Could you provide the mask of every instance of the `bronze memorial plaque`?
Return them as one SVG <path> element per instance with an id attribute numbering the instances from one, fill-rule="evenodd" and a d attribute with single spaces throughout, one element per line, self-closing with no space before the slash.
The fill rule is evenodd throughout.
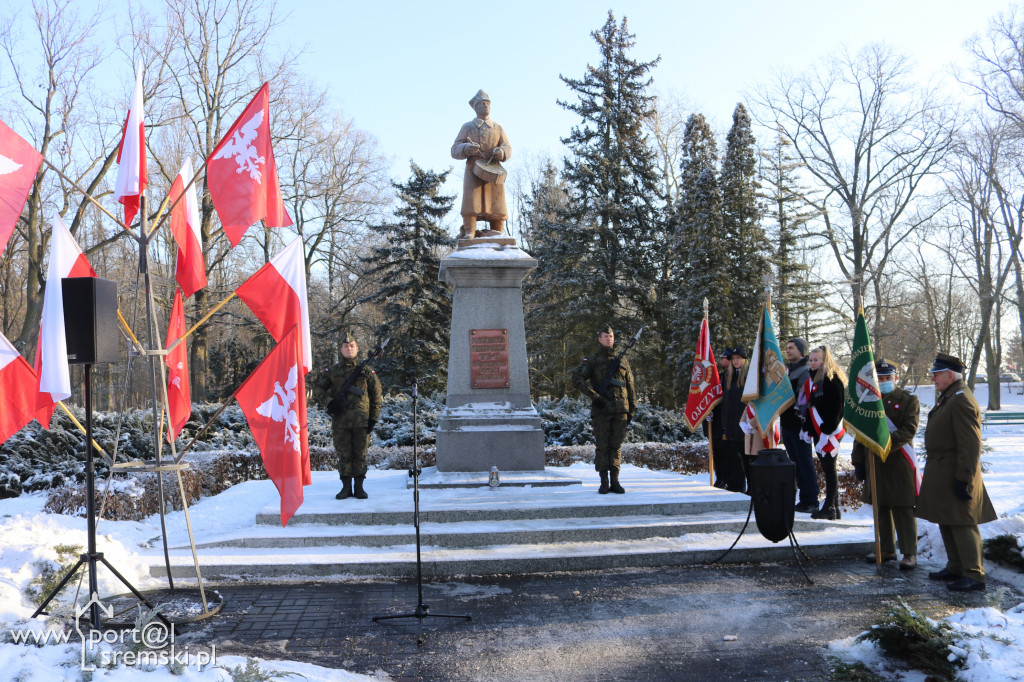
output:
<path id="1" fill-rule="evenodd" d="M 507 329 L 487 329 L 483 330 L 470 330 L 470 354 L 471 388 L 478 389 L 509 388 L 509 374 Z"/>

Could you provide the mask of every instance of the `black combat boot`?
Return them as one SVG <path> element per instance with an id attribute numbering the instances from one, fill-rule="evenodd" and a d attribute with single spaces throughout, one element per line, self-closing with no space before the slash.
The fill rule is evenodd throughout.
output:
<path id="1" fill-rule="evenodd" d="M 613 469 L 610 473 L 610 484 L 609 488 L 610 492 L 618 494 L 624 494 L 625 490 L 620 484 L 618 478 L 619 474 L 618 470 Z"/>
<path id="2" fill-rule="evenodd" d="M 365 479 L 365 475 L 355 476 L 355 483 L 354 496 L 358 499 L 367 499 L 368 496 L 363 487 L 363 483 Z"/>
<path id="3" fill-rule="evenodd" d="M 353 496 L 352 483 L 352 476 L 342 476 L 341 479 L 343 483 L 343 489 L 336 495 L 336 499 L 343 500 Z"/>
<path id="4" fill-rule="evenodd" d="M 607 471 L 599 471 L 600 479 L 601 483 L 598 492 L 600 494 L 607 494 L 609 491 L 609 476 Z"/>

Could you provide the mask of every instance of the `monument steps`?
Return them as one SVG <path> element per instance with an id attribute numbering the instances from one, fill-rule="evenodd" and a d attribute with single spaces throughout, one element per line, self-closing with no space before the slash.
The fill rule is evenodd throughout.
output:
<path id="1" fill-rule="evenodd" d="M 750 499 L 675 475 L 630 468 L 626 495 L 597 495 L 595 476 L 584 477 L 585 484 L 555 488 L 447 489 L 421 491 L 420 527 L 424 575 L 434 577 L 543 572 L 694 564 L 713 560 L 734 542 L 747 516 Z M 197 550 L 204 579 L 215 581 L 331 579 L 415 576 L 416 558 L 411 493 L 404 489 L 404 472 L 374 472 L 370 500 L 335 500 L 336 481 L 317 471 L 302 507 L 282 529 L 277 507 L 265 507 L 250 526 L 197 537 Z M 817 521 L 798 513 L 794 528 L 798 543 L 813 557 L 861 555 L 871 550 L 872 534 L 869 522 L 861 520 Z M 746 532 L 723 562 L 793 562 L 793 551 L 788 542 L 771 543 L 761 536 L 752 517 Z M 170 550 L 172 573 L 176 580 L 195 580 L 191 552 L 186 545 Z M 161 551 L 152 549 L 150 573 L 155 576 L 167 575 Z"/>

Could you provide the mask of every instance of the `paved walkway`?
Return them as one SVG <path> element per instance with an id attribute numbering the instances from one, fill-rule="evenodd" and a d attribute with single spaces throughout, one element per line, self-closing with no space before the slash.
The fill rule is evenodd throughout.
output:
<path id="1" fill-rule="evenodd" d="M 824 646 L 828 641 L 858 634 L 876 620 L 885 602 L 901 595 L 911 606 L 933 617 L 985 604 L 999 585 L 990 581 L 988 594 L 957 595 L 927 578 L 927 567 L 904 573 L 887 563 L 880 576 L 873 566 L 844 560 L 822 560 L 807 566 L 814 585 L 808 584 L 795 564 L 699 566 L 520 576 L 511 575 L 425 583 L 423 600 L 433 613 L 471 614 L 473 621 L 422 618 L 424 644 L 417 646 L 418 619 L 373 623 L 372 616 L 411 612 L 417 605 L 417 584 L 410 580 L 219 586 L 226 602 L 220 615 L 188 627 L 180 636 L 183 643 L 216 644 L 218 653 L 304 661 L 365 674 L 382 671 L 395 680 L 757 680 L 825 680 L 829 668 Z M 1024 596 L 1010 592 L 1003 596 L 1004 605 L 1018 604 Z"/>

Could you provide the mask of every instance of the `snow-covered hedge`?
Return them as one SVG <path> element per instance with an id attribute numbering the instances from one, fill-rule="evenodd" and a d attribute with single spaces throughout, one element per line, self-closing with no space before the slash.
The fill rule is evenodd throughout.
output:
<path id="1" fill-rule="evenodd" d="M 73 489 L 84 483 L 84 437 L 60 409 L 54 413 L 52 429 L 47 430 L 33 422 L 0 446 L 0 499 L 19 496 L 23 492 L 69 487 Z M 221 475 L 203 474 L 205 478 L 223 479 L 226 485 L 263 475 L 256 447 L 239 406 L 230 405 L 191 450 L 196 453 L 217 451 L 239 453 L 235 458 L 220 459 Z M 152 459 L 153 419 L 150 410 L 134 409 L 123 414 L 96 412 L 93 418 L 94 439 L 109 454 L 117 453 L 117 462 Z M 406 468 L 411 465 L 411 447 L 413 440 L 412 403 L 408 396 L 387 397 L 374 435 L 373 445 L 382 450 L 370 452 L 370 463 L 381 468 Z M 593 444 L 589 415 L 589 400 L 565 398 L 557 400 L 542 399 L 537 405 L 548 446 L 567 446 Z M 627 443 L 699 441 L 689 433 L 680 414 L 642 403 L 627 433 Z M 444 408 L 443 394 L 419 397 L 417 409 L 418 427 L 424 466 L 432 465 L 432 450 L 439 417 Z M 329 417 L 319 406 L 309 406 L 310 448 L 328 469 L 334 467 Z M 192 413 L 176 444 L 179 449 L 191 441 L 219 408 L 218 404 L 193 404 Z M 103 456 L 95 457 L 97 480 L 107 479 L 108 469 Z M 209 493 L 219 492 L 217 485 L 204 480 L 202 488 Z M 138 497 L 122 501 L 126 508 L 136 505 Z M 80 422 L 85 422 L 81 409 L 71 408 Z"/>

